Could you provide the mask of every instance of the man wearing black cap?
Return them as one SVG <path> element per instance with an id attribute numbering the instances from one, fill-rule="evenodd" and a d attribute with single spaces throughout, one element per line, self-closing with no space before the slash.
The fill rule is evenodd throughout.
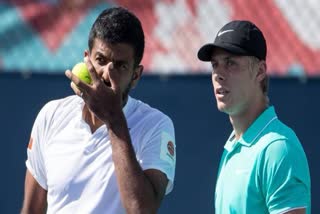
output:
<path id="1" fill-rule="evenodd" d="M 198 53 L 198 58 L 203 61 L 209 61 L 212 65 L 212 81 L 218 109 L 229 115 L 233 130 L 225 145 L 219 168 L 215 194 L 215 206 L 216 214 L 247 213 L 261 214 L 268 213 L 274 214 L 279 213 L 301 214 L 311 212 L 310 179 L 308 164 L 304 151 L 295 133 L 278 119 L 274 107 L 269 105 L 267 67 L 266 62 L 267 48 L 265 39 L 259 28 L 249 21 L 237 21 L 226 24 L 217 34 L 214 42 L 203 46 Z"/>

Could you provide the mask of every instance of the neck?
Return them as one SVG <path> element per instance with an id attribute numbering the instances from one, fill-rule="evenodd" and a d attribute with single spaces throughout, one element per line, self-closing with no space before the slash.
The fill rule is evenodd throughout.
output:
<path id="1" fill-rule="evenodd" d="M 92 133 L 94 133 L 98 128 L 104 124 L 100 119 L 96 117 L 94 113 L 85 105 L 82 112 L 82 116 L 86 123 L 88 124 L 90 128 Z"/>
<path id="2" fill-rule="evenodd" d="M 234 115 L 229 115 L 230 121 L 233 127 L 235 134 L 236 139 L 239 139 L 245 132 L 249 127 L 261 114 L 268 106 L 268 101 L 264 100 L 257 103 L 253 104 L 252 104 L 245 109 L 244 111 Z"/>
<path id="3" fill-rule="evenodd" d="M 91 130 L 92 134 L 93 133 L 101 126 L 105 124 L 103 121 L 102 121 L 97 117 L 95 115 L 87 106 L 86 103 L 83 108 L 82 115 L 82 116 L 85 121 L 89 126 Z M 128 100 L 128 96 L 126 96 L 123 100 L 122 109 L 125 106 Z"/>

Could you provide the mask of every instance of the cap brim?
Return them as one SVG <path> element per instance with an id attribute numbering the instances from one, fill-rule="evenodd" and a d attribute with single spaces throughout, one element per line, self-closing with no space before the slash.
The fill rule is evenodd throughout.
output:
<path id="1" fill-rule="evenodd" d="M 238 47 L 231 44 L 216 44 L 210 43 L 212 44 L 207 44 L 201 47 L 199 51 L 198 52 L 198 59 L 200 59 L 202 61 L 211 61 L 212 54 L 215 48 L 220 48 L 225 50 L 233 54 L 240 55 L 246 55 L 248 54 L 246 50 L 243 49 Z"/>
<path id="2" fill-rule="evenodd" d="M 212 44 L 207 44 L 203 46 L 199 49 L 197 56 L 199 57 L 197 58 L 201 60 L 202 61 L 211 61 L 211 58 L 213 50 L 216 47 Z"/>

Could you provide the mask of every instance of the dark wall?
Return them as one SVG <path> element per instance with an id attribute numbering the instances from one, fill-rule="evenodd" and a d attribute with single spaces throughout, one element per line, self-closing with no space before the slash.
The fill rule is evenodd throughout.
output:
<path id="1" fill-rule="evenodd" d="M 131 95 L 144 101 L 168 114 L 175 123 L 177 150 L 177 165 L 174 191 L 165 198 L 160 213 L 213 213 L 213 199 L 217 168 L 225 140 L 229 136 L 231 129 L 227 116 L 217 111 L 211 88 L 211 79 L 209 75 L 200 76 L 144 76 L 136 89 L 132 91 Z M 1 73 L 0 78 L 0 94 L 1 102 L 0 107 L 1 153 L 0 157 L 1 173 L 0 182 L 1 186 L 0 203 L 0 213 L 18 213 L 22 203 L 25 170 L 26 150 L 32 125 L 38 111 L 49 100 L 63 97 L 73 93 L 69 87 L 69 81 L 62 75 L 41 75 L 23 76 L 19 74 Z M 294 129 L 302 142 L 309 160 L 312 179 L 312 209 L 315 214 L 320 208 L 319 200 L 320 190 L 320 173 L 316 165 L 320 163 L 320 140 L 319 124 L 320 118 L 319 114 L 320 104 L 319 96 L 320 92 L 320 79 L 311 79 L 304 83 L 295 79 L 272 79 L 270 86 L 270 98 L 275 107 L 280 118 Z"/>

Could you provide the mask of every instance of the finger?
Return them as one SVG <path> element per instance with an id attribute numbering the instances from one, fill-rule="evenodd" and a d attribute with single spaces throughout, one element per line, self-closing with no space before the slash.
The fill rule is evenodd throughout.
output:
<path id="1" fill-rule="evenodd" d="M 80 91 L 89 91 L 91 86 L 86 83 L 82 81 L 75 75 L 69 70 L 68 69 L 65 73 L 65 74 L 74 84 L 74 85 L 78 87 Z"/>
<path id="2" fill-rule="evenodd" d="M 111 86 L 112 89 L 115 90 L 119 88 L 118 84 L 119 82 L 119 75 L 115 68 L 114 69 L 114 64 L 111 62 L 109 62 L 107 66 L 108 73 L 109 75 L 109 79 Z"/>
<path id="3" fill-rule="evenodd" d="M 71 81 L 70 85 L 75 94 L 81 97 L 83 96 L 83 92 L 81 92 L 77 86 L 72 82 Z"/>
<path id="4" fill-rule="evenodd" d="M 84 57 L 84 61 L 86 64 L 91 77 L 93 83 L 97 82 L 99 79 L 98 75 L 89 57 L 89 55 L 88 55 Z"/>

